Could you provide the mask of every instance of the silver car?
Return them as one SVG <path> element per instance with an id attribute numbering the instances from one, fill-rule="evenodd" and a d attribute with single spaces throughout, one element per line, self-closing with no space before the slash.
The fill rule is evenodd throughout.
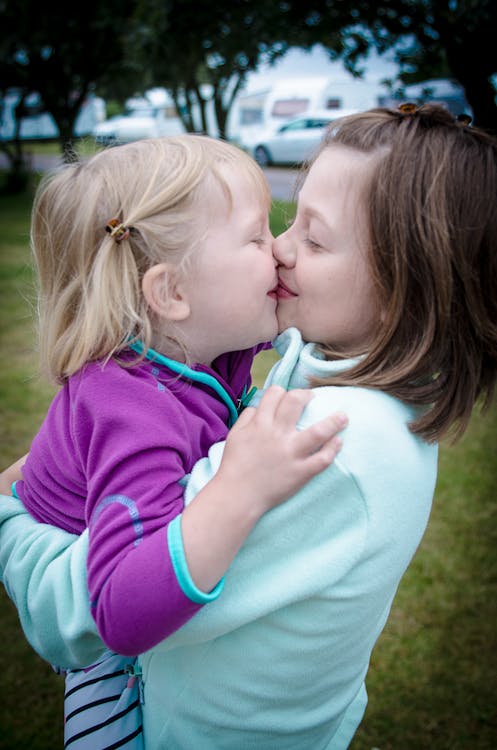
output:
<path id="1" fill-rule="evenodd" d="M 318 113 L 308 113 L 287 121 L 272 132 L 262 132 L 251 140 L 251 144 L 246 144 L 247 148 L 261 166 L 268 166 L 273 164 L 292 165 L 299 165 L 311 156 L 319 145 L 328 125 L 339 117 L 357 112 L 355 110 L 332 110 Z"/>
<path id="2" fill-rule="evenodd" d="M 167 117 L 165 107 L 149 107 L 130 110 L 126 114 L 114 116 L 96 125 L 93 131 L 93 135 L 97 143 L 104 145 L 110 145 L 121 144 L 145 138 L 169 135 L 175 135 L 185 131 L 178 117 Z"/>

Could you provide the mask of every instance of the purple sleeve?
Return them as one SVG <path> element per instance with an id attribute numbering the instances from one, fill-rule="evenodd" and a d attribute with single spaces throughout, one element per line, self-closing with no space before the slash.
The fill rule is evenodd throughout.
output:
<path id="1" fill-rule="evenodd" d="M 191 440 L 181 410 L 168 394 L 141 388 L 130 389 L 128 381 L 114 382 L 110 392 L 99 392 L 91 378 L 80 385 L 72 417 L 73 438 L 88 477 L 87 518 L 90 534 L 88 561 L 88 583 L 93 615 L 102 638 L 109 648 L 124 655 L 135 655 L 148 649 L 176 630 L 200 608 L 186 596 L 179 585 L 168 549 L 167 528 L 170 521 L 180 514 L 183 508 L 183 488 L 179 482 L 192 467 L 188 465 Z"/>

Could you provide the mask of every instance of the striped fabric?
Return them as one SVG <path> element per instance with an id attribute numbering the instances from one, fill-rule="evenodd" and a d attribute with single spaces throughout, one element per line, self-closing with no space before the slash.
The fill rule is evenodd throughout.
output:
<path id="1" fill-rule="evenodd" d="M 135 661 L 130 658 L 112 654 L 103 661 L 87 669 L 67 672 L 64 708 L 65 721 L 64 734 L 64 748 L 71 750 L 113 750 L 119 748 L 126 750 L 143 750 L 143 738 L 140 678 Z"/>

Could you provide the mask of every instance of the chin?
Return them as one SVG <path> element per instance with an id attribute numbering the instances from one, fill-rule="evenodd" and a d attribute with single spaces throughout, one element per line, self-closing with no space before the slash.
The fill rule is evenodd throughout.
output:
<path id="1" fill-rule="evenodd" d="M 280 316 L 277 315 L 277 330 L 278 334 L 281 333 L 292 325 L 285 320 Z"/>
<path id="2" fill-rule="evenodd" d="M 275 322 L 275 323 L 266 329 L 267 330 L 267 334 L 264 339 L 264 341 L 270 341 L 274 339 L 278 334 L 279 332 L 279 328 L 277 322 Z"/>

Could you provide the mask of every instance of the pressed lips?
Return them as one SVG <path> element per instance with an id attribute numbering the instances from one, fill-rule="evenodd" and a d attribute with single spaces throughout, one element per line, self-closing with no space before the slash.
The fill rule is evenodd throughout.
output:
<path id="1" fill-rule="evenodd" d="M 286 299 L 291 298 L 297 296 L 295 292 L 294 292 L 285 285 L 283 281 L 279 277 L 276 292 L 278 299 Z"/>
<path id="2" fill-rule="evenodd" d="M 278 280 L 273 287 L 269 290 L 268 295 L 271 299 L 277 300 L 278 296 Z"/>

